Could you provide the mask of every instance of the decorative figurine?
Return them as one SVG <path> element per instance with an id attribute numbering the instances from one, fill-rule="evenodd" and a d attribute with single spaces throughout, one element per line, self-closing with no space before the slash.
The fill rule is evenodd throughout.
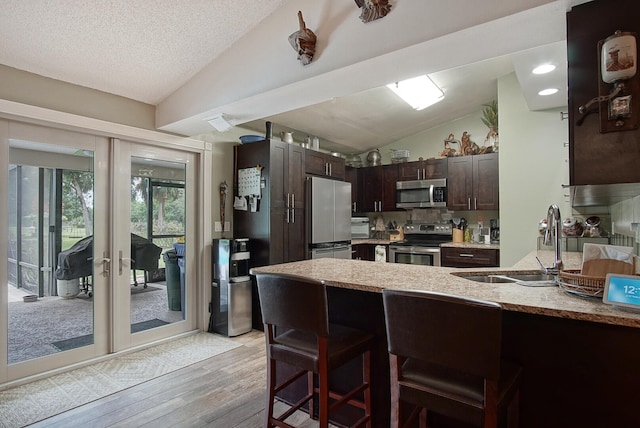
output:
<path id="1" fill-rule="evenodd" d="M 317 39 L 316 35 L 311 30 L 306 27 L 301 11 L 298 11 L 298 16 L 300 29 L 289 36 L 289 42 L 293 48 L 298 54 L 298 60 L 300 60 L 303 65 L 308 65 L 312 60 L 315 53 L 315 47 Z"/>
<path id="2" fill-rule="evenodd" d="M 225 214 L 226 198 L 228 186 L 226 180 L 221 183 L 219 187 L 220 197 L 220 216 L 222 227 L 222 232 L 226 231 L 225 230 L 224 228 L 225 222 Z"/>
<path id="3" fill-rule="evenodd" d="M 387 15 L 391 9 L 391 5 L 388 4 L 388 0 L 354 0 L 358 7 L 362 9 L 360 19 L 365 23 L 381 18 Z"/>

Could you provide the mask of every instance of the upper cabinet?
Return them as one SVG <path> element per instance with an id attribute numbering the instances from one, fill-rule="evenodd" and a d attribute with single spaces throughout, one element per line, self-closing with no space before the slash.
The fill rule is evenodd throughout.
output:
<path id="1" fill-rule="evenodd" d="M 454 157 L 448 158 L 447 189 L 448 195 L 447 208 L 451 210 L 499 210 L 499 176 L 498 153 L 492 154 Z"/>
<path id="2" fill-rule="evenodd" d="M 358 199 L 359 195 L 358 188 L 358 173 L 359 169 L 354 167 L 345 167 L 345 181 L 351 183 L 351 210 L 353 214 L 359 212 L 360 206 L 361 201 Z"/>
<path id="3" fill-rule="evenodd" d="M 398 169 L 396 164 L 359 168 L 358 171 L 358 189 L 359 193 L 358 197 L 361 202 L 359 208 L 359 212 L 374 212 L 393 211 L 397 210 L 395 203 L 395 192 L 396 182 L 398 178 Z"/>
<path id="4" fill-rule="evenodd" d="M 448 164 L 447 159 L 429 159 L 427 160 L 415 161 L 398 164 L 398 181 L 424 180 L 426 179 L 447 178 L 447 166 Z"/>
<path id="5" fill-rule="evenodd" d="M 640 129 L 640 72 L 625 82 L 624 92 L 618 95 L 631 95 L 631 117 L 618 120 L 609 117 L 610 101 L 593 102 L 584 113 L 580 113 L 580 106 L 586 107 L 594 97 L 609 95 L 616 85 L 602 82 L 600 67 L 602 54 L 598 55 L 602 42 L 618 30 L 640 34 L 640 21 L 637 14 L 638 4 L 636 0 L 608 0 L 590 2 L 573 7 L 567 14 L 567 35 L 570 181 L 571 186 L 640 182 Z M 609 187 L 600 192 L 609 201 L 617 187 Z M 592 198 L 597 192 L 591 191 Z"/>
<path id="6" fill-rule="evenodd" d="M 237 190 L 238 170 L 248 168 L 262 167 L 261 174 L 261 192 L 256 211 L 233 209 L 234 235 L 251 239 L 251 266 L 261 266 L 305 259 L 305 200 L 304 187 L 305 169 L 305 150 L 297 145 L 285 143 L 275 140 L 266 140 L 258 142 L 236 146 L 235 155 L 236 168 L 234 182 Z"/>
<path id="7" fill-rule="evenodd" d="M 307 149 L 305 151 L 305 161 L 306 173 L 341 180 L 345 180 L 345 160 L 341 158 L 325 153 Z"/>

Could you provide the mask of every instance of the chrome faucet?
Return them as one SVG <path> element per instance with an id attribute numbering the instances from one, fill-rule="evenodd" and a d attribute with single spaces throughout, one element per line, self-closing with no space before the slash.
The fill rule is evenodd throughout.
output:
<path id="1" fill-rule="evenodd" d="M 544 268 L 546 273 L 557 275 L 563 268 L 563 263 L 561 255 L 561 244 L 560 240 L 562 223 L 561 216 L 559 208 L 555 203 L 548 207 L 547 218 L 547 224 L 544 236 L 544 245 L 550 245 L 553 237 L 553 241 L 555 256 L 555 260 L 553 266 L 549 268 Z"/>

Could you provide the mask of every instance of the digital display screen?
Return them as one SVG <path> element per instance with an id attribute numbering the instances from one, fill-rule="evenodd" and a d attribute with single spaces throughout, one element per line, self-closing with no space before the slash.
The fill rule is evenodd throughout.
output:
<path id="1" fill-rule="evenodd" d="M 635 309 L 640 311 L 640 276 L 627 275 L 607 274 L 606 278 L 605 287 L 603 298 L 604 303 Z"/>

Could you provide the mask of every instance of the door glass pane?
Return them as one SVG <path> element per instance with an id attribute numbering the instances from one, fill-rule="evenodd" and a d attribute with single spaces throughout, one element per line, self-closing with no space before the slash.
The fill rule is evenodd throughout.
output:
<path id="1" fill-rule="evenodd" d="M 93 254 L 91 242 L 93 233 L 93 152 L 26 141 L 10 140 L 9 184 L 7 206 L 9 222 L 8 261 L 9 270 L 8 303 L 8 363 L 15 363 L 64 351 L 93 343 L 93 302 L 90 287 L 93 270 Z"/>
<path id="2" fill-rule="evenodd" d="M 132 157 L 131 202 L 131 251 L 132 265 L 131 298 L 131 332 L 134 333 L 185 319 L 185 275 L 184 271 L 185 199 L 185 180 L 186 164 Z"/>

